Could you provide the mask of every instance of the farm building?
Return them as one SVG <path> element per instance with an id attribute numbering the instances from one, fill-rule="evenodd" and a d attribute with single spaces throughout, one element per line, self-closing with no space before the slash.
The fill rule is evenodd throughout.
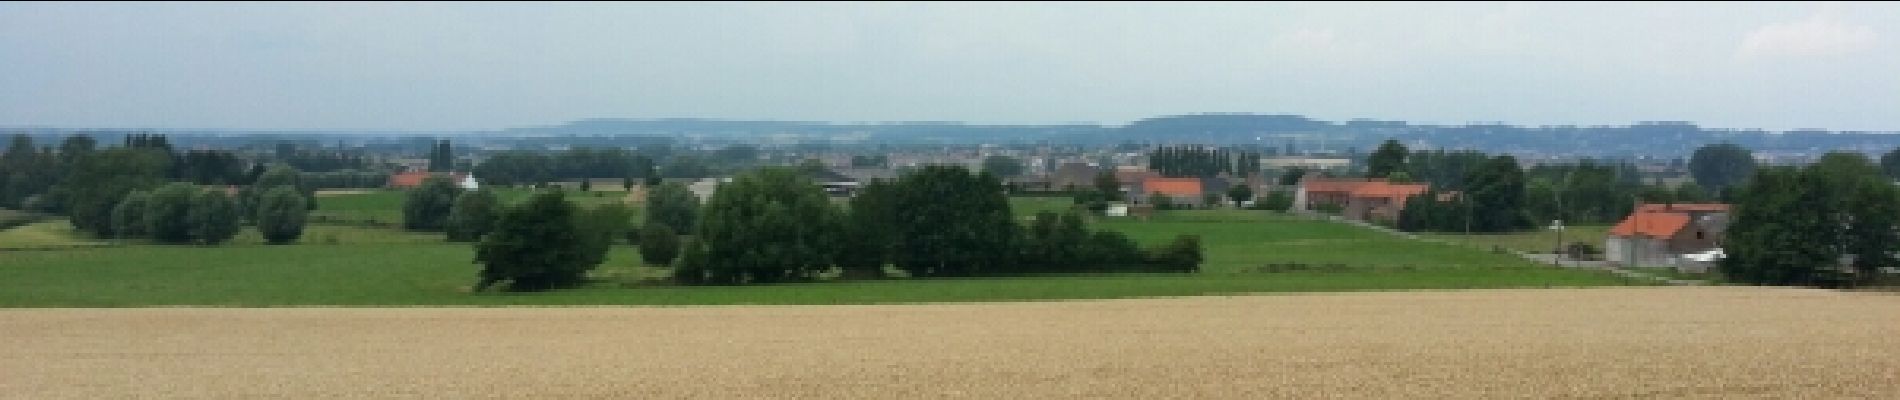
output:
<path id="1" fill-rule="evenodd" d="M 1729 206 L 1725 204 L 1640 204 L 1634 212 L 1610 230 L 1605 240 L 1605 256 L 1607 261 L 1621 265 L 1675 266 L 1685 270 L 1706 270 L 1708 266 L 1706 262 L 1684 260 L 1683 255 L 1701 253 L 1720 248 L 1728 224 Z"/>

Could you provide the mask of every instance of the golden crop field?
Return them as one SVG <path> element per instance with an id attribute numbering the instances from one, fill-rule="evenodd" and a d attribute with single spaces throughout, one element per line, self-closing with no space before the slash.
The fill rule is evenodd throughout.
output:
<path id="1" fill-rule="evenodd" d="M 171 398 L 1126 398 L 1900 398 L 1900 296 L 1798 289 L 1711 287 L 1356 293 L 1054 302 L 921 305 L 634 308 L 281 308 L 25 309 L 0 311 L 0 397 L 28 399 Z"/>

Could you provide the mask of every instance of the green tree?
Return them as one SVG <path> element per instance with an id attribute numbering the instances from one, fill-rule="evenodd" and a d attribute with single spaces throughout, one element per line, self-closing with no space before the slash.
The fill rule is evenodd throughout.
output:
<path id="1" fill-rule="evenodd" d="M 1198 272 L 1204 258 L 1198 235 L 1178 235 L 1175 239 L 1166 245 L 1149 250 L 1149 260 L 1158 269 L 1165 272 Z"/>
<path id="2" fill-rule="evenodd" d="M 441 231 L 445 229 L 456 198 L 460 194 L 460 190 L 449 178 L 439 175 L 427 177 L 417 188 L 408 191 L 403 206 L 403 229 L 414 231 Z"/>
<path id="3" fill-rule="evenodd" d="M 1395 172 L 1401 172 L 1406 170 L 1406 158 L 1409 153 L 1405 146 L 1392 139 L 1387 139 L 1369 157 L 1367 161 L 1367 177 L 1374 178 L 1387 178 Z"/>
<path id="4" fill-rule="evenodd" d="M 639 249 L 643 262 L 649 265 L 670 265 L 680 252 L 680 240 L 678 234 L 665 225 L 656 223 L 647 223 L 641 231 L 639 245 Z"/>
<path id="5" fill-rule="evenodd" d="M 1280 186 L 1289 186 L 1298 185 L 1307 172 L 1305 169 L 1297 167 L 1287 169 L 1283 172 L 1278 180 Z"/>
<path id="6" fill-rule="evenodd" d="M 575 225 L 581 232 L 583 261 L 595 266 L 604 262 L 606 255 L 617 239 L 628 237 L 633 218 L 632 211 L 623 205 L 616 203 L 599 206 L 590 210 L 580 210 L 575 213 L 577 220 Z"/>
<path id="7" fill-rule="evenodd" d="M 1875 165 L 1858 153 L 1830 153 L 1814 164 L 1799 170 L 1789 167 L 1763 168 L 1743 186 L 1724 248 L 1728 255 L 1721 263 L 1722 272 L 1733 281 L 1771 285 L 1811 285 L 1829 287 L 1852 286 L 1866 283 L 1882 269 L 1899 265 L 1892 252 L 1900 243 L 1893 228 L 1900 222 L 1900 195 Z"/>
<path id="8" fill-rule="evenodd" d="M 1882 155 L 1879 161 L 1882 170 L 1887 180 L 1892 181 L 1900 181 L 1900 148 L 1896 148 Z"/>
<path id="9" fill-rule="evenodd" d="M 695 223 L 699 212 L 699 199 L 686 186 L 676 182 L 662 184 L 654 188 L 648 193 L 646 203 L 646 224 L 658 223 L 666 225 L 675 232 L 692 232 L 696 227 Z"/>
<path id="10" fill-rule="evenodd" d="M 262 196 L 274 188 L 283 187 L 291 188 L 304 197 L 304 203 L 307 209 L 316 209 L 316 199 L 314 193 L 314 187 L 303 182 L 301 172 L 288 164 L 273 164 L 263 171 L 253 182 L 250 186 L 240 191 L 238 201 L 240 212 L 249 220 L 256 220 Z"/>
<path id="11" fill-rule="evenodd" d="M 191 226 L 191 236 L 195 242 L 206 245 L 216 245 L 224 243 L 235 237 L 241 228 L 241 219 L 235 204 L 223 191 L 215 190 L 200 191 L 193 200 L 188 216 Z"/>
<path id="12" fill-rule="evenodd" d="M 1255 205 L 1257 209 L 1261 209 L 1281 212 L 1285 212 L 1292 207 L 1293 199 L 1291 195 L 1285 190 L 1277 190 L 1266 194 L 1268 195 Z"/>
<path id="13" fill-rule="evenodd" d="M 1522 172 L 1514 158 L 1508 155 L 1500 155 L 1490 159 L 1476 169 L 1466 178 L 1471 202 L 1470 229 L 1476 232 L 1507 232 L 1532 226 L 1525 208 L 1526 183 Z"/>
<path id="14" fill-rule="evenodd" d="M 998 155 L 993 155 L 985 158 L 982 163 L 983 172 L 984 171 L 1000 177 L 1012 177 L 1021 175 L 1025 168 L 1022 161 L 1013 157 Z"/>
<path id="15" fill-rule="evenodd" d="M 72 168 L 54 189 L 62 194 L 71 224 L 77 229 L 103 237 L 113 237 L 111 216 L 113 209 L 132 191 L 153 188 L 162 184 L 170 169 L 170 155 L 162 150 L 145 148 L 115 148 L 96 152 L 94 155 L 77 160 Z"/>
<path id="16" fill-rule="evenodd" d="M 769 167 L 742 174 L 719 189 L 705 207 L 695 238 L 696 249 L 706 253 L 694 256 L 690 248 L 686 257 L 703 257 L 702 277 L 675 277 L 683 281 L 722 284 L 768 283 L 808 279 L 834 266 L 833 259 L 841 246 L 842 221 L 838 211 L 821 189 L 806 176 L 791 168 Z"/>
<path id="17" fill-rule="evenodd" d="M 1228 198 L 1232 200 L 1238 208 L 1243 203 L 1253 199 L 1254 194 L 1251 186 L 1243 183 L 1232 185 L 1227 192 Z"/>
<path id="18" fill-rule="evenodd" d="M 1102 196 L 1104 201 L 1113 202 L 1122 201 L 1121 184 L 1113 171 L 1102 171 L 1095 176 L 1094 184 L 1095 188 Z"/>
<path id="19" fill-rule="evenodd" d="M 294 242 L 302 235 L 308 211 L 304 198 L 291 186 L 278 186 L 267 191 L 260 197 L 257 213 L 257 228 L 268 244 L 286 244 Z"/>
<path id="20" fill-rule="evenodd" d="M 926 166 L 903 176 L 896 184 L 899 195 L 895 227 L 897 244 L 892 263 L 914 276 L 926 277 L 959 276 L 1010 272 L 1014 266 L 1012 258 L 1019 228 L 1014 221 L 1001 181 L 991 174 L 973 174 L 959 166 Z"/>
<path id="21" fill-rule="evenodd" d="M 1738 145 L 1730 143 L 1722 143 L 1700 147 L 1693 153 L 1688 166 L 1692 176 L 1697 183 L 1713 191 L 1722 191 L 1741 182 L 1755 170 L 1756 164 L 1749 150 Z"/>
<path id="22" fill-rule="evenodd" d="M 586 272 L 597 266 L 588 254 L 586 234 L 576 223 L 576 210 L 558 190 L 535 194 L 527 203 L 509 209 L 503 213 L 494 231 L 484 237 L 476 246 L 476 262 L 483 265 L 475 291 L 482 291 L 496 284 L 506 282 L 510 291 L 537 291 L 569 286 L 581 282 Z"/>
<path id="23" fill-rule="evenodd" d="M 117 238 L 137 238 L 146 236 L 146 223 L 144 215 L 146 211 L 150 193 L 143 191 L 134 191 L 127 194 L 119 204 L 112 211 L 112 231 Z"/>
<path id="24" fill-rule="evenodd" d="M 200 191 L 195 187 L 186 183 L 171 183 L 154 190 L 149 197 L 146 210 L 143 214 L 145 222 L 145 232 L 153 239 L 162 243 L 188 243 L 192 241 L 192 225 L 189 216 L 191 206 Z"/>
<path id="25" fill-rule="evenodd" d="M 455 242 L 475 242 L 492 230 L 501 211 L 499 201 L 491 190 L 485 188 L 463 193 L 457 196 L 449 214 L 446 229 L 447 240 Z"/>
<path id="26" fill-rule="evenodd" d="M 896 225 L 899 220 L 897 207 L 901 197 L 894 182 L 883 180 L 874 180 L 862 188 L 849 202 L 849 212 L 845 220 L 844 233 L 846 239 L 836 260 L 846 277 L 855 278 L 880 278 L 885 276 L 884 268 L 891 260 L 896 244 Z"/>

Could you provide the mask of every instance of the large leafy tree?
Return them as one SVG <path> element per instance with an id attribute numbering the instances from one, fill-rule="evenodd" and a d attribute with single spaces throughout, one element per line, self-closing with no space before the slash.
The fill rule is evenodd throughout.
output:
<path id="1" fill-rule="evenodd" d="M 1773 167 L 1760 170 L 1742 189 L 1733 224 L 1729 227 L 1722 270 L 1732 281 L 1776 285 L 1851 286 L 1866 283 L 1882 269 L 1900 266 L 1892 252 L 1900 243 L 1894 229 L 1900 222 L 1900 195 L 1874 164 L 1858 153 L 1829 153 L 1818 162 L 1798 171 L 1791 167 Z"/>
<path id="2" fill-rule="evenodd" d="M 403 225 L 405 229 L 415 231 L 442 231 L 447 227 L 450 214 L 460 190 L 449 178 L 439 175 L 426 177 L 419 186 L 408 191 L 403 207 Z"/>
<path id="3" fill-rule="evenodd" d="M 1513 156 L 1501 155 L 1492 158 L 1471 172 L 1467 180 L 1471 213 L 1469 217 L 1470 229 L 1476 232 L 1505 232 L 1531 226 L 1525 208 L 1526 183 L 1522 172 Z"/>
<path id="4" fill-rule="evenodd" d="M 509 291 L 536 291 L 568 286 L 581 282 L 586 272 L 597 266 L 596 258 L 587 254 L 589 244 L 576 219 L 578 213 L 559 190 L 537 194 L 524 204 L 509 209 L 503 213 L 494 231 L 484 237 L 476 246 L 476 262 L 483 265 L 475 289 L 479 291 L 506 281 Z"/>
<path id="5" fill-rule="evenodd" d="M 143 148 L 116 148 L 100 151 L 76 161 L 71 170 L 55 189 L 63 193 L 71 222 L 75 228 L 104 237 L 112 236 L 111 212 L 131 191 L 156 187 L 162 183 L 169 172 L 171 163 L 170 154 L 159 149 Z"/>
<path id="6" fill-rule="evenodd" d="M 500 204 L 495 194 L 486 188 L 462 193 L 456 197 L 447 221 L 446 234 L 448 240 L 458 242 L 474 242 L 492 230 L 500 213 Z"/>
<path id="7" fill-rule="evenodd" d="M 147 209 L 149 193 L 145 191 L 134 191 L 127 194 L 123 199 L 113 210 L 111 219 L 113 236 L 119 238 L 137 238 L 146 236 L 146 223 L 144 215 Z"/>
<path id="8" fill-rule="evenodd" d="M 843 228 L 846 239 L 836 260 L 846 276 L 854 278 L 876 278 L 885 276 L 884 268 L 891 260 L 897 242 L 895 234 L 898 230 L 896 226 L 900 222 L 897 209 L 900 195 L 894 181 L 874 180 L 859 190 L 849 203 L 849 211 Z"/>
<path id="9" fill-rule="evenodd" d="M 1700 147 L 1693 153 L 1688 166 L 1691 174 L 1696 182 L 1712 191 L 1721 192 L 1732 186 L 1742 183 L 1754 171 L 1756 164 L 1750 151 L 1738 145 L 1730 143 L 1722 143 Z"/>
<path id="10" fill-rule="evenodd" d="M 296 241 L 303 234 L 308 210 L 304 198 L 293 187 L 279 186 L 269 190 L 260 197 L 257 212 L 257 228 L 268 244 L 288 244 Z"/>
<path id="11" fill-rule="evenodd" d="M 1396 140 L 1388 139 L 1381 144 L 1369 157 L 1367 161 L 1367 177 L 1376 178 L 1386 178 L 1396 172 L 1402 172 L 1406 170 L 1406 158 L 1408 154 L 1408 150 Z"/>
<path id="12" fill-rule="evenodd" d="M 982 163 L 983 171 L 987 172 L 1000 177 L 1014 177 L 1022 174 L 1025 169 L 1024 163 L 1019 159 L 1012 157 L 1000 155 L 993 155 L 985 158 Z"/>
<path id="13" fill-rule="evenodd" d="M 696 260 L 692 266 L 675 272 L 698 276 L 675 276 L 682 281 L 721 284 L 767 283 L 807 279 L 831 268 L 842 244 L 842 219 L 839 211 L 819 187 L 803 174 L 788 168 L 770 167 L 742 174 L 719 189 L 705 207 L 694 241 L 685 257 Z"/>
<path id="14" fill-rule="evenodd" d="M 680 249 L 680 240 L 678 234 L 664 224 L 648 223 L 641 229 L 638 246 L 643 262 L 649 265 L 669 265 L 678 256 Z"/>
<path id="15" fill-rule="evenodd" d="M 959 166 L 927 166 L 902 177 L 897 183 L 898 196 L 895 228 L 896 248 L 893 260 L 897 267 L 915 276 L 927 277 L 948 276 L 969 276 L 985 273 L 1011 271 L 1014 262 L 1011 258 L 1019 227 L 1012 221 L 1012 214 L 1002 183 L 990 174 L 973 174 Z"/>
<path id="16" fill-rule="evenodd" d="M 200 191 L 193 200 L 188 216 L 191 227 L 191 236 L 195 242 L 208 245 L 215 245 L 227 242 L 235 236 L 241 228 L 241 220 L 234 202 L 223 191 L 215 190 Z"/>
<path id="17" fill-rule="evenodd" d="M 699 199 L 685 185 L 675 182 L 668 182 L 655 187 L 647 195 L 646 206 L 646 224 L 661 224 L 676 232 L 693 232 L 696 227 L 696 221 L 699 211 Z"/>
<path id="18" fill-rule="evenodd" d="M 287 164 L 273 164 L 263 171 L 257 178 L 253 180 L 251 185 L 241 190 L 238 196 L 238 205 L 241 212 L 249 220 L 256 220 L 262 195 L 278 187 L 287 187 L 292 189 L 303 197 L 306 209 L 316 209 L 316 200 L 313 187 L 303 182 L 301 171 Z"/>
<path id="19" fill-rule="evenodd" d="M 171 183 L 159 188 L 151 193 L 147 203 L 147 209 L 143 214 L 146 228 L 145 232 L 153 239 L 162 243 L 188 243 L 192 241 L 192 226 L 189 215 L 192 204 L 199 191 L 196 187 L 186 183 Z"/>

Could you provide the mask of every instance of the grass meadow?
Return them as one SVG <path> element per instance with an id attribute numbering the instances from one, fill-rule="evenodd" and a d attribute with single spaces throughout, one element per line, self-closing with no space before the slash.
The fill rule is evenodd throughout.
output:
<path id="1" fill-rule="evenodd" d="M 1090 228 L 1122 231 L 1145 246 L 1163 243 L 1180 234 L 1201 235 L 1206 261 L 1200 274 L 1067 275 L 1001 278 L 844 281 L 740 287 L 681 287 L 664 284 L 664 269 L 639 266 L 636 248 L 618 244 L 587 286 L 544 293 L 468 293 L 477 271 L 470 244 L 445 243 L 439 235 L 356 225 L 316 224 L 309 227 L 299 245 L 267 246 L 249 229 L 232 243 L 215 247 L 122 243 L 49 250 L 0 250 L 0 307 L 259 306 L 387 306 L 849 304 L 1081 299 L 1257 293 L 1596 286 L 1636 284 L 1601 272 L 1544 268 L 1511 256 L 1468 247 L 1411 240 L 1348 225 L 1256 211 L 1228 210 L 1165 211 L 1151 220 L 1113 219 L 1093 221 Z M 98 242 L 73 234 L 65 221 L 55 219 L 0 232 L 0 249 L 24 247 L 52 248 Z M 399 191 L 322 197 L 323 213 L 400 216 Z M 1018 214 L 1068 208 L 1066 198 L 1012 198 Z M 527 195 L 524 191 L 504 198 L 515 202 Z M 582 203 L 598 204 L 583 194 Z"/>

